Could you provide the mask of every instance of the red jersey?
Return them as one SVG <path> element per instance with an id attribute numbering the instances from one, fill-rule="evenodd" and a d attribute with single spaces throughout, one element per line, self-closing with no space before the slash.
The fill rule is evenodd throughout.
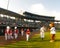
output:
<path id="1" fill-rule="evenodd" d="M 13 32 L 12 31 L 11 29 L 7 30 L 6 28 L 5 33 L 9 34 Z"/>
<path id="2" fill-rule="evenodd" d="M 16 29 L 15 28 L 14 33 L 18 33 L 18 29 Z"/>
<path id="3" fill-rule="evenodd" d="M 30 34 L 30 30 L 28 29 L 27 28 L 26 34 Z"/>

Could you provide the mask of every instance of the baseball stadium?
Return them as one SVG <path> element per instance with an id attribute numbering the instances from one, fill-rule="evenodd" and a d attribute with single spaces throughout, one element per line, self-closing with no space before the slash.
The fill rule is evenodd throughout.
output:
<path id="1" fill-rule="evenodd" d="M 55 20 L 55 17 L 49 16 L 39 15 L 25 11 L 24 13 L 23 11 L 23 15 L 16 13 L 6 9 L 2 8 L 0 8 L 0 48 L 60 48 L 60 22 L 59 24 L 60 21 L 59 20 Z M 15 25 L 19 31 L 17 40 L 16 38 L 15 40 L 14 38 L 12 39 L 5 40 L 5 30 L 7 26 L 10 26 L 11 30 L 12 28 L 12 32 L 13 32 Z M 52 21 L 55 25 L 56 30 L 57 34 L 56 32 L 56 37 L 54 42 L 50 42 L 50 32 L 49 29 L 48 31 L 49 25 Z M 40 29 L 42 26 L 43 24 L 45 26 L 47 30 L 45 32 L 45 36 L 43 40 L 40 38 Z M 26 31 L 29 27 L 30 31 L 30 36 L 29 41 L 26 41 Z M 21 36 L 21 28 L 25 29 L 24 30 L 24 34 L 25 35 Z"/>

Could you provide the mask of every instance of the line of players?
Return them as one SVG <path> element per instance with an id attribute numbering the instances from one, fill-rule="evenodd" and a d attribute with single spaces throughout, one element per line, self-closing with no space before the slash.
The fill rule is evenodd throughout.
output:
<path id="1" fill-rule="evenodd" d="M 16 26 L 12 32 L 12 30 L 8 25 L 5 30 L 5 40 L 12 39 L 17 39 L 18 37 L 19 31 Z M 26 32 L 26 41 L 30 40 L 29 39 L 30 33 L 30 29 L 27 29 Z M 22 37 L 24 35 L 24 31 L 22 27 L 21 32 Z"/>
<path id="2" fill-rule="evenodd" d="M 15 39 L 13 38 L 17 39 L 19 32 L 19 31 L 16 26 L 14 29 L 14 30 L 13 32 L 9 26 L 7 26 L 5 32 L 5 40 L 11 39 Z M 50 23 L 52 24 L 49 24 L 50 28 L 49 31 L 50 29 L 50 40 L 51 38 L 50 42 L 51 42 L 55 41 L 55 37 L 56 31 L 54 25 L 54 23 Z M 40 35 L 43 41 L 44 36 L 45 38 L 45 32 L 44 34 L 45 30 L 46 30 L 44 24 L 40 29 Z M 30 30 L 28 28 L 26 31 L 26 41 L 30 40 L 29 39 L 30 34 Z M 21 34 L 23 37 L 24 32 L 23 28 L 22 30 L 21 28 Z M 14 36 L 15 37 L 12 36 L 13 34 Z"/>

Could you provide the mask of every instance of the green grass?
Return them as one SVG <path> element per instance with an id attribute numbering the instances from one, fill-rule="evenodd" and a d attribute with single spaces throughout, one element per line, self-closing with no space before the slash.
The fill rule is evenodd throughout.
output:
<path id="1" fill-rule="evenodd" d="M 7 45 L 6 45 L 3 47 L 0 48 L 60 48 L 60 32 L 57 32 L 56 35 L 56 41 L 51 43 L 52 42 L 48 42 L 50 41 L 50 37 L 48 36 L 50 36 L 49 32 L 46 32 L 45 35 L 45 39 L 42 41 L 40 37 L 40 34 L 35 34 L 28 42 L 26 41 L 21 41 Z"/>

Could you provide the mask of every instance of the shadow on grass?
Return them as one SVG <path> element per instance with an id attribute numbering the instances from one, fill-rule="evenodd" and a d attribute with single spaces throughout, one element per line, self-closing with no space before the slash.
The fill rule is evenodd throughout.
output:
<path id="1" fill-rule="evenodd" d="M 44 40 L 40 39 L 35 39 L 33 40 L 29 40 L 29 42 L 49 42 L 51 40 L 49 39 L 42 39 Z M 60 39 L 56 39 L 55 42 L 60 42 Z"/>
<path id="2" fill-rule="evenodd" d="M 40 38 L 33 38 L 35 39 L 30 39 L 29 42 L 49 42 L 51 40 L 49 39 L 43 39 L 43 40 Z"/>
<path id="3" fill-rule="evenodd" d="M 60 39 L 56 39 L 55 42 L 60 42 Z"/>

